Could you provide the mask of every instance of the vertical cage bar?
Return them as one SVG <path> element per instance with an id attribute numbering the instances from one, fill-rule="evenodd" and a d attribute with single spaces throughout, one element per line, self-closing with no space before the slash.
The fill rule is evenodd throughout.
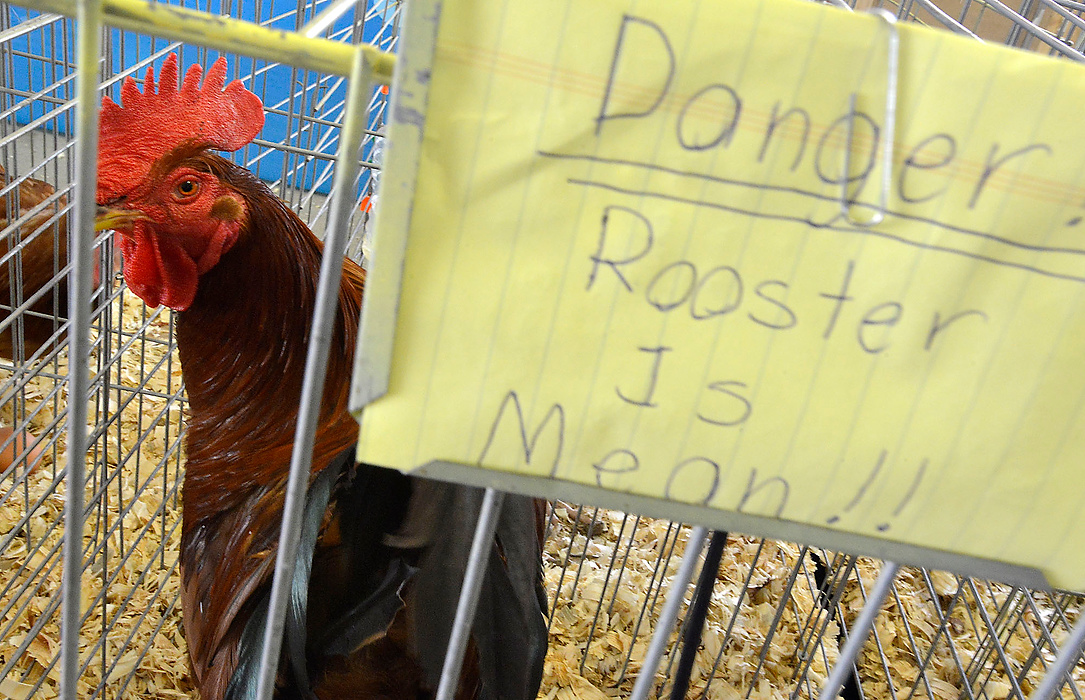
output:
<path id="1" fill-rule="evenodd" d="M 474 618 L 503 499 L 503 494 L 492 487 L 486 489 L 474 535 L 447 650 L 435 700 L 452 700 L 458 687 L 464 657 L 471 628 Z"/>
<path id="2" fill-rule="evenodd" d="M 847 642 L 841 651 L 825 684 L 818 695 L 819 700 L 831 700 L 837 696 L 861 649 L 880 609 L 882 603 L 890 591 L 899 568 L 898 563 L 886 561 L 861 612 L 848 636 Z"/>
<path id="3" fill-rule="evenodd" d="M 300 522 L 304 506 L 331 342 L 344 254 L 349 233 L 348 224 L 354 200 L 353 191 L 359 170 L 358 153 L 361 145 L 371 81 L 371 69 L 364 50 L 357 48 L 355 52 L 347 98 L 346 112 L 338 150 L 330 213 L 319 280 L 311 335 L 308 350 L 276 562 L 259 671 L 258 700 L 270 700 L 273 694 L 285 620 L 285 610 L 290 591 L 300 533 Z"/>
<path id="4" fill-rule="evenodd" d="M 650 692 L 655 679 L 655 675 L 666 649 L 667 643 L 676 621 L 680 607 L 689 584 L 693 577 L 694 570 L 707 536 L 707 527 L 697 526 L 692 529 L 680 567 L 673 580 L 667 595 L 641 669 L 630 697 L 631 700 L 646 700 Z"/>
<path id="5" fill-rule="evenodd" d="M 73 263 L 69 293 L 70 301 L 68 399 L 68 438 L 62 584 L 61 679 L 60 697 L 64 700 L 76 700 L 79 671 L 79 643 L 81 620 L 82 539 L 83 534 L 85 463 L 87 448 L 87 398 L 89 383 L 88 360 L 90 352 L 90 298 L 92 278 L 98 125 L 96 98 L 98 83 L 98 63 L 101 28 L 101 10 L 99 0 L 79 0 L 77 7 L 77 71 L 76 104 L 77 140 L 75 148 L 76 172 L 73 207 L 70 215 L 74 225 L 69 226 Z"/>

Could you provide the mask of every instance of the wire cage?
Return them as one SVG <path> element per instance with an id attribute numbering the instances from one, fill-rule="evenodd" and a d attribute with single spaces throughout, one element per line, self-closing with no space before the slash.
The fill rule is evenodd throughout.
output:
<path id="1" fill-rule="evenodd" d="M 73 168 L 74 22 L 66 16 L 4 5 L 1 13 L 0 163 L 4 168 L 3 328 L 12 348 L 0 361 L 3 394 L 0 423 L 9 429 L 2 447 L 8 451 L 0 491 L 0 544 L 3 560 L 0 588 L 0 697 L 52 697 L 58 689 L 62 518 L 68 393 L 67 290 L 69 275 L 67 223 Z M 92 303 L 85 536 L 80 697 L 188 697 L 191 690 L 178 623 L 177 549 L 180 532 L 178 497 L 182 473 L 185 400 L 168 309 L 149 310 L 125 288 L 109 236 L 95 242 L 95 282 Z M 347 79 L 231 55 L 230 66 L 264 101 L 268 116 L 263 137 L 233 156 L 262 179 L 319 233 L 324 227 Z M 117 98 L 121 81 L 176 52 L 183 63 L 214 61 L 209 50 L 108 28 L 103 31 L 102 92 Z M 323 32 L 329 38 L 395 48 L 399 6 L 387 1 L 357 10 Z M 321 9 L 314 4 L 257 2 L 190 5 L 194 9 L 240 16 L 266 26 L 295 30 Z M 376 179 L 368 169 L 359 184 L 351 254 L 359 258 Z M 378 133 L 387 100 L 387 89 L 374 91 L 363 157 L 379 160 Z M 153 658 L 166 659 L 149 676 L 140 671 Z"/>
<path id="2" fill-rule="evenodd" d="M 65 15 L 3 3 L 0 12 L 0 193 L 5 209 L 0 251 L 0 364 L 0 698 L 54 697 L 59 693 L 63 511 L 69 394 L 67 286 L 70 276 L 67 221 L 75 172 L 72 141 L 77 58 L 74 21 Z M 185 403 L 170 310 L 148 308 L 125 287 L 112 239 L 107 233 L 95 241 L 87 422 L 88 427 L 78 697 L 194 698 L 180 625 L 178 553 Z M 1076 593 L 1040 591 L 920 569 L 904 569 L 897 577 L 843 688 L 845 698 L 1027 698 L 1067 641 L 1085 600 Z M 691 696 L 710 699 L 816 697 L 884 565 L 879 561 L 783 542 L 731 535 L 718 571 L 692 676 Z M 550 646 L 540 698 L 627 697 L 638 679 L 671 582 L 675 579 L 692 531 L 684 525 L 558 501 L 551 504 L 544 568 L 549 604 Z M 262 179 L 320 235 L 328 221 L 330 188 L 345 110 L 347 78 L 230 54 L 230 72 L 261 97 L 269 118 L 259 139 L 232 156 Z M 885 6 L 898 17 L 1067 59 L 1085 61 L 1085 4 L 1067 0 L 1023 0 L 1016 8 L 995 0 L 913 0 Z M 215 60 L 214 50 L 106 27 L 102 30 L 101 93 L 116 96 L 121 82 L 178 51 L 182 64 Z M 376 87 L 369 101 L 347 254 L 362 261 L 378 183 L 388 88 Z M 368 0 L 353 7 L 321 31 L 324 37 L 396 51 L 401 5 L 395 0 Z M 297 32 L 334 1 L 196 0 L 182 6 Z M 652 685 L 653 695 L 668 696 L 679 649 L 680 621 Z M 1058 697 L 1080 700 L 1085 693 L 1085 659 L 1079 654 L 1059 686 Z M 855 10 L 882 5 L 861 0 Z"/>

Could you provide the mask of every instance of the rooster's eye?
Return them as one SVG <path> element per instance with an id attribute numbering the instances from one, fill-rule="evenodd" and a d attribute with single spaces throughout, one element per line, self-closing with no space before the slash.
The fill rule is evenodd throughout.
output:
<path id="1" fill-rule="evenodd" d="M 189 198 L 195 195 L 199 190 L 199 182 L 194 179 L 184 179 L 175 186 L 176 195 L 180 198 Z"/>

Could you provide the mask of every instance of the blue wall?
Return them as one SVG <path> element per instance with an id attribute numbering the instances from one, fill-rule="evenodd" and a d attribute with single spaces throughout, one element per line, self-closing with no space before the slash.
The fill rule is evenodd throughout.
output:
<path id="1" fill-rule="evenodd" d="M 246 86 L 260 96 L 270 111 L 258 139 L 312 149 L 333 156 L 338 142 L 338 128 L 303 119 L 301 135 L 298 120 L 274 111 L 315 116 L 335 123 L 341 120 L 346 80 L 280 65 L 267 69 L 267 62 L 229 55 L 229 75 L 244 78 Z M 70 100 L 74 93 L 73 74 L 65 69 L 65 63 L 74 62 L 74 22 L 65 20 L 16 38 L 11 44 L 14 54 L 12 61 L 13 71 L 7 83 L 17 90 L 29 92 L 48 91 L 40 98 L 19 107 L 13 115 L 18 124 L 28 124 L 59 108 L 57 102 Z M 259 158 L 251 167 L 261 178 L 272 182 L 284 177 L 294 187 L 312 188 L 328 162 L 274 149 L 249 147 L 236 155 L 239 162 Z M 168 41 L 111 29 L 111 66 L 113 75 L 166 47 Z M 260 22 L 276 28 L 292 30 L 297 26 L 297 3 L 292 0 L 263 0 L 258 19 L 254 0 L 243 0 L 240 15 L 244 20 Z M 370 10 L 363 32 L 363 40 L 390 50 L 395 40 L 388 18 L 394 5 L 383 0 L 369 0 Z M 60 110 L 39 127 L 67 134 L 71 131 L 72 110 Z M 180 56 L 182 67 L 197 61 L 213 62 L 219 53 L 185 45 Z M 353 13 L 349 13 L 333 27 L 333 37 L 348 42 Z M 221 12 L 220 0 L 185 1 L 185 7 Z M 11 25 L 17 25 L 36 13 L 9 6 Z M 370 128 L 376 130 L 382 117 L 376 109 L 370 117 Z M 6 99 L 5 110 L 27 100 L 23 97 Z M 316 190 L 327 192 L 330 187 L 330 178 L 316 184 Z M 368 140 L 362 158 L 369 159 L 373 141 Z M 117 100 L 120 91 L 116 86 L 109 94 Z M 310 7 L 302 22 L 312 17 Z M 155 61 L 156 74 L 163 59 Z M 252 80 L 254 70 L 262 72 Z M 136 73 L 141 79 L 145 68 Z"/>

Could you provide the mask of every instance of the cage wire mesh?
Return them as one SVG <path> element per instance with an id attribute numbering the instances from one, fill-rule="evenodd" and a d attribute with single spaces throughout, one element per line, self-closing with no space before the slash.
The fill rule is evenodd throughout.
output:
<path id="1" fill-rule="evenodd" d="M 61 552 L 67 386 L 67 215 L 73 169 L 71 143 L 75 61 L 73 21 L 65 17 L 0 3 L 0 190 L 4 219 L 0 242 L 0 554 L 0 698 L 54 697 L 58 692 Z M 172 338 L 172 312 L 148 309 L 124 287 L 110 236 L 102 235 L 95 245 L 96 270 L 92 312 L 84 564 L 79 697 L 187 698 L 194 696 L 180 624 L 178 553 L 185 397 Z M 1055 658 L 1085 602 L 1081 594 L 1038 591 L 919 569 L 901 571 L 843 688 L 844 698 L 1026 698 Z M 879 561 L 788 543 L 733 535 L 723 553 L 692 678 L 690 696 L 710 699 L 816 697 L 882 565 Z M 540 697 L 593 699 L 628 695 L 639 672 L 664 599 L 690 534 L 684 525 L 557 501 L 552 504 L 544 563 L 548 595 L 550 646 Z M 235 155 L 319 233 L 323 230 L 346 91 L 346 78 L 230 55 L 230 70 L 263 100 L 269 118 L 259 138 Z M 885 7 L 905 19 L 1061 57 L 1085 60 L 1085 4 L 1068 0 L 1025 0 L 1014 8 L 995 0 L 911 0 Z M 102 92 L 117 97 L 120 81 L 179 51 L 182 65 L 216 59 L 215 51 L 107 28 L 103 30 Z M 378 87 L 371 95 L 349 254 L 361 260 L 376 198 L 388 89 Z M 324 32 L 328 38 L 396 50 L 401 5 L 393 0 L 367 0 Z M 330 3 L 274 0 L 197 0 L 184 6 L 296 31 Z M 1085 660 L 1078 656 L 1058 695 L 1079 700 L 1085 695 Z M 666 697 L 678 651 L 676 629 L 653 689 Z"/>

